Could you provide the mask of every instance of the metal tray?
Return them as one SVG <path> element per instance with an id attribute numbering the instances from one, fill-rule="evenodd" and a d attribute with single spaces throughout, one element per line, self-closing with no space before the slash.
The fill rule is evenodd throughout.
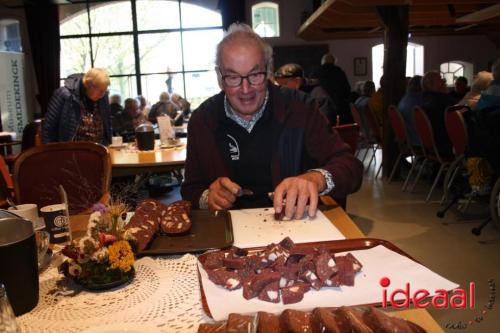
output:
<path id="1" fill-rule="evenodd" d="M 380 239 L 368 238 L 359 238 L 355 239 L 351 239 L 331 241 L 316 242 L 295 244 L 297 248 L 325 247 L 331 254 L 342 252 L 369 249 L 381 245 L 416 262 L 419 262 L 413 258 L 395 245 L 388 241 Z M 200 273 L 198 267 L 198 277 L 200 285 L 202 308 L 207 315 L 212 318 L 212 316 L 205 295 Z M 265 246 L 248 249 L 249 253 L 264 250 Z M 205 262 L 207 254 L 197 257 L 201 264 Z M 221 250 L 227 252 L 226 250 Z"/>
<path id="2" fill-rule="evenodd" d="M 146 249 L 138 253 L 139 256 L 191 253 L 201 252 L 212 249 L 219 249 L 228 247 L 232 245 L 234 240 L 231 219 L 229 212 L 225 211 L 220 211 L 215 213 L 207 210 L 192 210 L 190 218 L 192 223 L 191 229 L 186 233 L 181 235 L 171 236 L 157 234 L 150 243 Z"/>

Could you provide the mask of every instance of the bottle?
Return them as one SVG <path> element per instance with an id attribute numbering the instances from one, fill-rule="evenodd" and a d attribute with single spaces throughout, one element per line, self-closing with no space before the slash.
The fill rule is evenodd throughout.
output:
<path id="1" fill-rule="evenodd" d="M 0 282 L 0 332 L 11 333 L 17 333 L 21 331 L 16 321 L 15 316 L 9 301 L 7 295 L 4 285 Z"/>

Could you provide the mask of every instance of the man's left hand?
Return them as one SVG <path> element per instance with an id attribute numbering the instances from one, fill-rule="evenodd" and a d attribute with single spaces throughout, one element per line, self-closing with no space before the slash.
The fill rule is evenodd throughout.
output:
<path id="1" fill-rule="evenodd" d="M 326 182 L 322 174 L 319 172 L 311 171 L 313 172 L 307 172 L 298 176 L 286 178 L 275 188 L 274 197 L 274 202 L 273 202 L 276 213 L 280 213 L 285 208 L 285 216 L 289 219 L 301 219 L 303 218 L 306 206 L 309 200 L 308 216 L 315 217 L 318 203 L 318 195 L 326 186 Z"/>

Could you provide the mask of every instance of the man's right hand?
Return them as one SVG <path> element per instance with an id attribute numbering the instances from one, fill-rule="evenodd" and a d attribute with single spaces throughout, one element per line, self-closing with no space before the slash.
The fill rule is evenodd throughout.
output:
<path id="1" fill-rule="evenodd" d="M 219 177 L 209 186 L 208 199 L 208 208 L 211 210 L 226 210 L 232 207 L 233 203 L 234 203 L 241 192 L 241 187 L 237 184 L 233 182 L 227 177 Z"/>

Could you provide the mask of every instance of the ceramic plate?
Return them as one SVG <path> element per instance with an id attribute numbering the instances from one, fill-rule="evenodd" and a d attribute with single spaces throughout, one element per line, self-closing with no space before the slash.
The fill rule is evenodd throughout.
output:
<path id="1" fill-rule="evenodd" d="M 110 143 L 109 148 L 123 148 L 127 146 L 127 145 L 126 143 L 122 143 L 124 144 L 116 145 L 111 144 Z"/>
<path id="2" fill-rule="evenodd" d="M 125 323 L 121 324 L 113 324 L 95 327 L 86 328 L 82 333 L 161 333 L 156 327 L 141 323 L 142 324 L 130 323 Z"/>

